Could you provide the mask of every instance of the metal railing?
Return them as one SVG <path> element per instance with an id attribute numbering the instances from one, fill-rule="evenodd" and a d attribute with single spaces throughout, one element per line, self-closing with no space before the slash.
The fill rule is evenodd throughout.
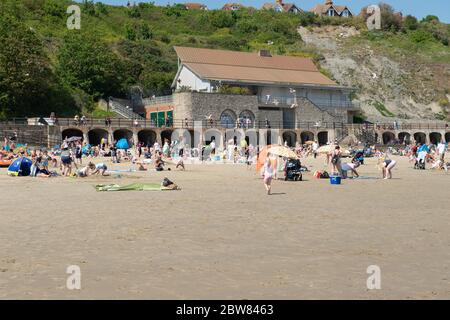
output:
<path id="1" fill-rule="evenodd" d="M 350 109 L 359 108 L 359 103 L 348 100 L 340 99 L 314 99 L 303 96 L 296 96 L 298 97 L 290 96 L 276 96 L 269 95 L 265 96 L 258 96 L 258 102 L 260 105 L 275 106 L 294 106 L 302 99 L 306 99 L 315 105 L 321 108 L 332 109 Z"/>
<path id="2" fill-rule="evenodd" d="M 169 96 L 162 96 L 150 98 L 143 99 L 143 102 L 145 106 L 157 105 L 168 104 L 172 104 L 173 102 L 173 96 L 171 95 L 167 95 Z"/>
<path id="3" fill-rule="evenodd" d="M 136 113 L 131 109 L 130 109 L 118 102 L 112 99 L 109 100 L 109 105 L 111 109 L 111 110 L 128 119 L 144 119 L 143 117 Z"/>
<path id="4" fill-rule="evenodd" d="M 170 120 L 161 122 L 144 119 L 139 119 L 103 118 L 87 118 L 83 121 L 72 118 L 56 118 L 49 122 L 50 125 L 69 127 L 109 127 L 130 128 L 134 127 L 149 128 L 161 128 L 165 127 L 174 128 L 194 128 L 194 123 L 200 125 L 205 128 L 232 128 L 255 129 L 340 129 L 354 130 L 381 131 L 388 130 L 394 131 L 429 130 L 441 130 L 450 131 L 450 123 L 400 123 L 396 124 L 390 123 L 381 123 L 375 124 L 371 123 L 357 124 L 349 124 L 341 122 L 316 122 L 298 121 L 294 122 L 280 121 L 256 121 L 254 120 L 249 123 L 224 122 L 220 120 L 207 120 L 209 119 L 197 120 L 190 119 L 182 120 Z M 44 126 L 34 118 L 12 118 L 5 120 L 0 120 L 0 126 Z"/>

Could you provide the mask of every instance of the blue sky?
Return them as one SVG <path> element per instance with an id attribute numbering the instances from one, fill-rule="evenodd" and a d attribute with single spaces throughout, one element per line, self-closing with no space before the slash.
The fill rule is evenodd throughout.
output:
<path id="1" fill-rule="evenodd" d="M 406 15 L 411 14 L 419 18 L 422 18 L 428 14 L 436 15 L 444 22 L 450 23 L 450 0 L 384 0 L 384 2 L 391 4 L 396 10 L 401 11 Z M 220 8 L 224 3 L 231 2 L 236 2 L 255 7 L 259 7 L 266 2 L 271 2 L 275 0 L 221 0 L 217 1 L 205 0 L 188 0 L 184 1 L 162 0 L 155 0 L 154 2 L 159 5 L 164 5 L 176 3 L 193 2 L 200 2 L 205 4 L 210 8 Z M 355 12 L 359 13 L 362 7 L 380 2 L 380 0 L 335 0 L 335 4 L 344 4 L 348 6 Z M 303 9 L 311 9 L 315 4 L 324 2 L 324 0 L 285 0 L 286 3 L 294 3 Z M 127 3 L 127 0 L 101 0 L 101 2 L 117 5 L 123 5 Z M 147 0 L 134 0 L 137 2 L 151 2 Z"/>

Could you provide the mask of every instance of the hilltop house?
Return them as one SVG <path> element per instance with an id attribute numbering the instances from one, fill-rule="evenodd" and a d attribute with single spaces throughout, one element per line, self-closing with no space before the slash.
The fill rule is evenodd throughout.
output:
<path id="1" fill-rule="evenodd" d="M 302 10 L 292 3 L 283 3 L 283 0 L 276 0 L 276 2 L 274 3 L 265 3 L 262 8 L 263 9 L 270 10 L 274 10 L 277 12 L 295 13 L 299 13 L 303 11 Z"/>
<path id="2" fill-rule="evenodd" d="M 208 10 L 207 6 L 203 4 L 199 3 L 185 3 L 184 5 L 187 10 Z"/>
<path id="3" fill-rule="evenodd" d="M 178 58 L 178 70 L 172 84 L 174 93 L 170 96 L 152 99 L 146 106 L 147 118 L 163 123 L 166 114 L 178 124 L 187 119 L 197 121 L 214 118 L 214 126 L 225 128 L 233 127 L 238 119 L 249 121 L 255 128 L 260 128 L 269 123 L 272 128 L 295 129 L 306 123 L 315 123 L 352 122 L 354 113 L 358 110 L 350 99 L 351 88 L 341 86 L 321 73 L 310 58 L 273 55 L 267 49 L 251 53 L 186 47 L 174 47 Z M 327 142 L 323 137 L 322 142 Z"/>
<path id="4" fill-rule="evenodd" d="M 226 3 L 222 8 L 222 10 L 229 11 L 236 11 L 241 9 L 245 7 L 242 4 L 238 3 Z"/>
<path id="5" fill-rule="evenodd" d="M 326 0 L 325 4 L 318 4 L 310 11 L 320 16 L 341 17 L 349 17 L 353 16 L 352 12 L 350 10 L 347 6 L 343 5 L 335 5 L 332 0 Z"/>

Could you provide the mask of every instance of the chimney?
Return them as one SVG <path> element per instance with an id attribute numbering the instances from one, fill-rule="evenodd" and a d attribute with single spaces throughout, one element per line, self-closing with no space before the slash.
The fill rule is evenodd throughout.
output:
<path id="1" fill-rule="evenodd" d="M 259 49 L 259 56 L 262 57 L 272 57 L 270 50 L 265 49 L 261 49 L 260 51 Z"/>
<path id="2" fill-rule="evenodd" d="M 326 3 L 324 4 L 329 5 L 333 5 L 333 1 L 331 0 L 326 0 Z"/>

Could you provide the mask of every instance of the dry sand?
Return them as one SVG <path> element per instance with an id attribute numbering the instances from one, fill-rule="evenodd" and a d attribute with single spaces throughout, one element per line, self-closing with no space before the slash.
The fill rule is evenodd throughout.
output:
<path id="1" fill-rule="evenodd" d="M 1 210 L 0 215 L 0 298 L 41 299 L 129 299 L 337 299 L 450 298 L 450 222 L 449 197 L 450 175 L 440 172 L 413 170 L 405 158 L 401 158 L 391 181 L 376 179 L 346 181 L 340 186 L 331 186 L 327 180 L 314 180 L 311 173 L 305 174 L 306 182 L 274 181 L 273 196 L 266 196 L 262 182 L 254 171 L 240 165 L 204 165 L 188 166 L 186 172 L 144 172 L 123 174 L 123 178 L 58 178 L 48 179 L 7 177 L 5 169 L 0 169 Z M 160 182 L 165 175 L 183 187 L 181 192 L 96 192 L 93 186 L 98 183 Z M 70 291 L 66 287 L 66 268 L 70 265 L 80 265 L 82 289 Z M 368 265 L 378 265 L 381 269 L 381 290 L 367 290 Z M 359 170 L 363 176 L 380 177 L 373 158 Z M 303 161 L 314 170 L 322 167 L 323 159 L 309 159 Z"/>

